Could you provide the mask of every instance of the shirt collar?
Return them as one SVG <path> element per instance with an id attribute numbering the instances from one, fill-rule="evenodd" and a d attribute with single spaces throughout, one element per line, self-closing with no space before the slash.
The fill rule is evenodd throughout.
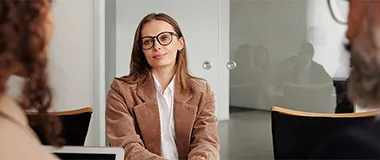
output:
<path id="1" fill-rule="evenodd" d="M 152 73 L 156 89 L 159 93 L 162 93 L 162 88 L 159 82 L 153 73 Z M 174 89 L 175 77 L 177 75 L 174 75 L 167 88 L 172 93 L 170 94 L 175 94 L 173 93 Z"/>

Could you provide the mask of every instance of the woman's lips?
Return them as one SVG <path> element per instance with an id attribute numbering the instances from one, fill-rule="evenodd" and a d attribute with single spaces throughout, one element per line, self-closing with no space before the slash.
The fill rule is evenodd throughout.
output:
<path id="1" fill-rule="evenodd" d="M 167 55 L 167 52 L 166 54 L 162 54 L 154 55 L 153 58 L 156 59 L 160 59 Z"/>

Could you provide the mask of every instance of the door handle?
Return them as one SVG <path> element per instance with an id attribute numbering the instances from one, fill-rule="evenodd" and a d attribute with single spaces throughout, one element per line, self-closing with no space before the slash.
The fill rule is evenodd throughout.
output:
<path id="1" fill-rule="evenodd" d="M 212 67 L 212 63 L 208 61 L 204 61 L 206 62 L 203 62 L 202 67 L 206 70 L 210 70 Z"/>
<path id="2" fill-rule="evenodd" d="M 228 61 L 226 65 L 229 70 L 231 70 L 235 69 L 237 65 L 235 61 L 229 61 L 229 63 Z"/>

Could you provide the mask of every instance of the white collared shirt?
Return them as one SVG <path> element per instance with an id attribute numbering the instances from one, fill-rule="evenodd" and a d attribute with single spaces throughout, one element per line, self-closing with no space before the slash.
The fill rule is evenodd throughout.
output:
<path id="1" fill-rule="evenodd" d="M 160 116 L 161 134 L 161 148 L 162 156 L 167 159 L 170 160 L 178 160 L 178 153 L 176 144 L 175 140 L 174 119 L 173 107 L 174 101 L 174 84 L 175 78 L 173 78 L 164 92 L 162 92 L 162 88 L 156 77 L 153 75 L 154 81 L 156 89 L 156 93 L 157 101 L 159 109 Z"/>

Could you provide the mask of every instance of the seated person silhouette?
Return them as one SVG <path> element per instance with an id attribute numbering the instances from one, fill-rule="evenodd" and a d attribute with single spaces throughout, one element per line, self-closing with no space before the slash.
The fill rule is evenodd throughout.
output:
<path id="1" fill-rule="evenodd" d="M 254 65 L 253 71 L 253 75 L 260 79 L 259 82 L 260 86 L 258 95 L 260 100 L 260 105 L 265 108 L 270 108 L 272 104 L 271 99 L 269 93 L 269 89 L 271 85 L 269 75 L 269 54 L 268 49 L 264 46 L 260 44 L 256 46 L 255 46 L 253 50 L 254 50 L 253 59 L 253 67 Z"/>
<path id="2" fill-rule="evenodd" d="M 301 46 L 298 52 L 298 55 L 294 55 L 285 60 L 280 66 L 277 80 L 278 80 L 277 85 L 279 85 L 283 82 L 287 82 L 290 83 L 307 85 L 312 84 L 321 84 L 331 82 L 331 78 L 330 77 L 325 70 L 321 65 L 313 61 L 312 59 L 314 55 L 314 48 L 312 44 L 304 42 Z"/>
<path id="3" fill-rule="evenodd" d="M 260 74 L 259 70 L 255 69 L 253 60 L 254 58 L 253 52 L 253 48 L 248 44 L 241 44 L 237 49 L 235 55 L 232 60 L 236 62 L 236 68 L 230 71 L 230 93 L 231 91 L 230 98 L 230 105 L 236 107 L 253 107 L 258 106 L 258 98 L 260 87 Z"/>
<path id="4" fill-rule="evenodd" d="M 268 78 L 264 77 L 263 76 L 263 75 L 267 75 L 268 69 L 268 54 L 267 50 L 264 46 L 260 45 L 258 45 L 253 48 L 248 44 L 244 44 L 239 46 L 233 59 L 237 64 L 235 69 L 231 70 L 231 84 L 234 85 L 239 85 L 251 83 L 259 83 Z"/>
<path id="5" fill-rule="evenodd" d="M 259 74 L 257 69 L 256 71 L 253 63 L 253 51 L 252 47 L 248 44 L 243 44 L 238 47 L 235 55 L 233 59 L 237 64 L 235 69 L 231 70 L 231 84 L 234 85 L 241 85 L 251 83 L 258 83 L 259 81 L 258 76 Z"/>
<path id="6" fill-rule="evenodd" d="M 262 45 L 259 45 L 255 46 L 253 50 L 254 50 L 253 55 L 253 69 L 258 71 L 255 72 L 259 72 L 262 77 L 260 78 L 266 82 L 268 79 L 268 74 L 269 58 L 269 54 L 267 48 Z"/>

